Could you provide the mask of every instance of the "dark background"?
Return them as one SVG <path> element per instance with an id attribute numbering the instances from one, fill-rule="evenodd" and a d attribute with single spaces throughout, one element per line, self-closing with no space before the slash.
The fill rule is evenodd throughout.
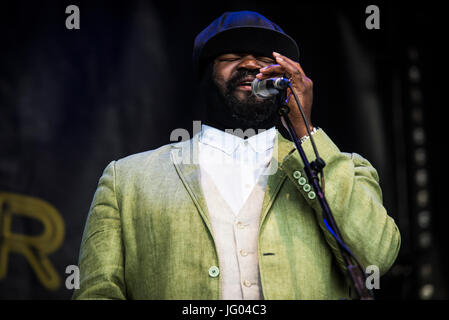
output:
<path id="1" fill-rule="evenodd" d="M 224 11 L 255 10 L 278 24 L 299 43 L 302 68 L 314 83 L 313 123 L 324 129 L 342 151 L 356 152 L 367 158 L 378 170 L 386 207 L 401 231 L 402 247 L 395 265 L 381 280 L 381 289 L 376 291 L 377 299 L 448 299 L 447 219 L 445 203 L 447 174 L 446 140 L 443 95 L 443 69 L 446 65 L 444 17 L 443 8 L 433 3 L 366 1 L 325 2 L 321 1 L 251 1 L 187 2 L 130 0 L 126 1 L 7 1 L 0 3 L 0 202 L 2 192 L 38 198 L 54 206 L 65 222 L 64 243 L 48 257 L 60 276 L 60 285 L 52 291 L 44 286 L 24 255 L 9 251 L 6 274 L 0 279 L 0 299 L 67 299 L 73 293 L 64 286 L 66 265 L 77 264 L 80 242 L 89 207 L 101 172 L 110 161 L 134 153 L 156 148 L 170 142 L 170 132 L 178 127 L 192 131 L 192 120 L 199 119 L 194 97 L 195 87 L 191 67 L 191 56 L 194 37 Z M 9 232 L 38 236 L 44 228 L 38 221 L 16 213 Z M 80 30 L 67 30 L 65 8 L 72 3 L 80 8 Z M 365 8 L 372 3 L 380 8 L 380 30 L 367 30 Z M 3 200 L 0 210 L 0 258 L 5 262 L 6 214 L 9 200 Z M 419 162 L 415 156 L 417 149 L 422 150 Z"/>

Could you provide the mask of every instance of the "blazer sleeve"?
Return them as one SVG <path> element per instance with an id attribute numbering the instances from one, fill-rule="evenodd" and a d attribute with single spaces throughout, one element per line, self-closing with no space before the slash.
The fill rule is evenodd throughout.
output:
<path id="1" fill-rule="evenodd" d="M 74 291 L 72 299 L 126 299 L 126 288 L 124 278 L 124 252 L 122 238 L 120 211 L 117 202 L 115 188 L 115 161 L 112 161 L 105 169 L 99 181 L 89 212 L 82 239 L 79 258 L 80 278 L 80 288 Z"/>
<path id="2" fill-rule="evenodd" d="M 388 271 L 394 262 L 398 254 L 401 240 L 399 231 L 394 221 L 388 214 L 382 203 L 382 195 L 377 172 L 367 160 L 355 153 L 349 154 L 341 152 L 321 128 L 313 135 L 320 157 L 327 163 L 324 169 L 325 185 L 325 197 L 332 212 L 343 239 L 347 245 L 363 265 L 364 269 L 371 264 L 377 266 L 381 275 Z M 293 175 L 295 171 L 300 171 L 301 175 L 305 178 L 304 165 L 296 149 L 286 157 L 280 166 L 293 182 L 316 213 L 317 220 L 324 234 L 326 240 L 333 252 L 342 271 L 347 274 L 345 265 L 336 241 L 326 227 L 323 218 L 323 214 L 317 198 L 311 191 L 305 192 L 303 187 Z M 310 140 L 308 138 L 302 145 L 309 161 L 315 160 L 315 155 Z"/>

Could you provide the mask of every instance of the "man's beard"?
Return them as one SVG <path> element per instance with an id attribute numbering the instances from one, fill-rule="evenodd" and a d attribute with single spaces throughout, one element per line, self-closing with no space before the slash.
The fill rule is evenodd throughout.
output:
<path id="1" fill-rule="evenodd" d="M 276 97 L 265 99 L 259 99 L 252 93 L 247 93 L 245 98 L 241 100 L 234 95 L 240 81 L 245 77 L 258 74 L 258 70 L 241 69 L 226 82 L 224 87 L 220 87 L 214 79 L 212 69 L 213 69 L 212 63 L 205 71 L 206 73 L 203 78 L 200 85 L 201 89 L 201 94 L 203 94 L 205 99 L 205 107 L 203 121 L 208 124 L 222 130 L 239 128 L 244 131 L 248 129 L 268 129 L 280 123 L 277 111 L 278 109 Z"/>

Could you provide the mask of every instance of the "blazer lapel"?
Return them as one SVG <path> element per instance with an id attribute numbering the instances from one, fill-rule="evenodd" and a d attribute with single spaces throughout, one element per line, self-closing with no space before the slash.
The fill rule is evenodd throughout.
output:
<path id="1" fill-rule="evenodd" d="M 268 212 L 272 205 L 278 193 L 283 182 L 286 178 L 286 174 L 280 169 L 280 165 L 285 157 L 295 149 L 295 147 L 293 143 L 283 137 L 277 129 L 276 141 L 275 139 L 273 154 L 268 171 L 269 177 L 267 183 L 266 189 L 263 202 L 260 223 L 260 227 L 261 227 L 266 217 Z"/>
<path id="2" fill-rule="evenodd" d="M 210 233 L 213 235 L 207 206 L 201 186 L 201 173 L 198 158 L 198 141 L 199 135 L 197 134 L 192 139 L 172 145 L 171 159 L 181 180 L 196 206 L 202 218 L 209 229 Z"/>

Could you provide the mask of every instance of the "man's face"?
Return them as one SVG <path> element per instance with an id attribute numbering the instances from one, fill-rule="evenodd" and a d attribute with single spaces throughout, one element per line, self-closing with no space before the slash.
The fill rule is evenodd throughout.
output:
<path id="1" fill-rule="evenodd" d="M 218 56 L 213 62 L 212 79 L 214 84 L 220 95 L 225 103 L 226 112 L 234 121 L 235 126 L 251 128 L 272 127 L 277 116 L 276 112 L 277 108 L 275 97 L 268 99 L 261 99 L 253 94 L 251 88 L 251 84 L 261 68 L 277 63 L 273 58 L 244 53 L 229 53 Z"/>
<path id="2" fill-rule="evenodd" d="M 239 54 L 233 53 L 229 53 L 218 56 L 214 61 L 213 77 L 215 82 L 222 94 L 227 95 L 231 94 L 241 102 L 249 102 L 248 99 L 252 96 L 251 83 L 259 72 L 260 69 L 269 65 L 275 64 L 275 60 L 269 57 L 257 56 L 250 54 L 243 53 Z M 256 101 L 261 101 L 262 99 L 254 97 Z"/>

